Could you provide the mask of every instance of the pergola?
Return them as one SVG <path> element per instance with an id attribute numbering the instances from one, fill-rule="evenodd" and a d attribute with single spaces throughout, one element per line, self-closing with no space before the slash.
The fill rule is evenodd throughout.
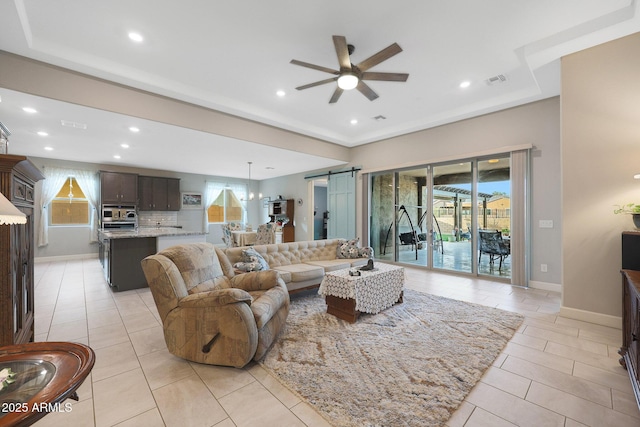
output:
<path id="1" fill-rule="evenodd" d="M 462 208 L 461 204 L 463 199 L 460 195 L 469 196 L 464 199 L 471 199 L 472 193 L 470 190 L 444 185 L 436 185 L 433 187 L 434 199 L 447 200 L 452 201 L 454 205 L 454 227 L 461 231 L 462 217 Z M 479 192 L 478 197 L 482 199 L 483 207 L 483 211 L 482 228 L 486 228 L 487 224 L 487 201 L 494 195 Z M 456 238 L 459 239 L 459 232 Z"/>

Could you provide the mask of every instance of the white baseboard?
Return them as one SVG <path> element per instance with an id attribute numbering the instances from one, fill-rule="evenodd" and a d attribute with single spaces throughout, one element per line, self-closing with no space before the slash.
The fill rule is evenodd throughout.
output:
<path id="1" fill-rule="evenodd" d="M 87 259 L 98 259 L 98 253 L 91 253 L 89 254 L 66 255 L 62 256 L 41 257 L 37 257 L 34 259 L 34 263 L 43 263 L 59 261 L 67 261 Z"/>
<path id="2" fill-rule="evenodd" d="M 562 285 L 560 284 L 551 283 L 536 281 L 529 281 L 529 286 L 530 288 L 543 290 L 556 292 L 561 293 L 562 291 Z"/>
<path id="3" fill-rule="evenodd" d="M 560 316 L 568 318 L 587 322 L 610 327 L 620 329 L 622 328 L 622 318 L 618 316 L 614 316 L 593 312 L 577 309 L 566 307 L 560 307 Z"/>

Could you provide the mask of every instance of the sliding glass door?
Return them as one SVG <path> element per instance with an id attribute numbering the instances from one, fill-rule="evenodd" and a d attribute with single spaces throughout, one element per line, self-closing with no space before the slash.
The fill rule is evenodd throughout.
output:
<path id="1" fill-rule="evenodd" d="M 511 236 L 511 172 L 509 156 L 503 156 L 478 161 L 478 192 L 477 203 L 479 238 L 478 273 L 485 275 L 511 277 L 511 258 L 510 254 Z M 489 241 L 491 237 L 495 237 L 494 241 Z"/>
<path id="2" fill-rule="evenodd" d="M 438 231 L 434 235 L 438 246 L 435 248 L 433 264 L 434 268 L 469 273 L 473 272 L 472 241 L 471 201 L 472 189 L 472 162 L 459 162 L 455 163 L 434 166 L 432 182 L 433 194 L 432 200 L 433 212 L 433 221 Z"/>
<path id="3" fill-rule="evenodd" d="M 510 155 L 506 154 L 491 158 L 482 158 L 424 166 L 416 168 L 370 174 L 370 211 L 369 238 L 378 259 L 456 272 L 504 277 L 511 277 L 510 247 L 511 243 L 511 178 Z M 483 243 L 488 231 L 494 231 L 492 237 L 501 239 L 499 243 L 493 242 Z"/>
<path id="4" fill-rule="evenodd" d="M 385 174 L 372 175 L 371 180 L 370 205 L 371 214 L 370 235 L 370 244 L 373 248 L 377 259 L 395 261 L 395 247 L 394 243 L 395 235 L 395 210 L 394 173 L 383 173 Z"/>

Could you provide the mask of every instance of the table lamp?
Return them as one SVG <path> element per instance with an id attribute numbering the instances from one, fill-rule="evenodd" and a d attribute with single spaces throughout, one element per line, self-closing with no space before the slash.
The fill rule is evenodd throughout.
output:
<path id="1" fill-rule="evenodd" d="M 1 192 L 0 194 L 0 225 L 22 224 L 26 224 L 27 220 L 26 215 L 15 207 Z"/>

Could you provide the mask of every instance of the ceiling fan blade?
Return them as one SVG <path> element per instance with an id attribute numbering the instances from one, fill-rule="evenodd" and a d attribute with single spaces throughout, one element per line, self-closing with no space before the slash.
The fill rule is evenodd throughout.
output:
<path id="1" fill-rule="evenodd" d="M 357 89 L 371 101 L 375 100 L 379 97 L 368 85 L 361 80 L 360 80 L 356 88 Z"/>
<path id="2" fill-rule="evenodd" d="M 337 81 L 337 77 L 333 77 L 335 78 L 331 78 L 324 80 L 323 80 L 308 84 L 301 86 L 295 88 L 298 90 L 302 90 L 321 85 Z"/>
<path id="3" fill-rule="evenodd" d="M 387 81 L 391 81 L 406 82 L 410 74 L 402 73 L 396 73 L 374 72 L 363 72 L 361 78 L 363 80 L 370 80 Z"/>
<path id="4" fill-rule="evenodd" d="M 294 59 L 290 61 L 291 64 L 298 65 L 304 67 L 313 69 L 325 72 L 332 74 L 338 75 L 340 72 L 329 68 L 312 64 L 306 62 L 300 61 Z"/>
<path id="5" fill-rule="evenodd" d="M 356 66 L 363 72 L 388 59 L 402 51 L 401 47 L 397 43 L 393 43 L 393 44 L 361 62 Z"/>
<path id="6" fill-rule="evenodd" d="M 336 87 L 336 89 L 333 94 L 329 102 L 330 103 L 336 103 L 342 94 L 344 90 L 339 87 Z"/>
<path id="7" fill-rule="evenodd" d="M 351 63 L 348 50 L 346 39 L 344 36 L 338 36 L 334 35 L 333 38 L 335 48 L 340 66 L 341 70 L 344 69 L 351 69 Z"/>

